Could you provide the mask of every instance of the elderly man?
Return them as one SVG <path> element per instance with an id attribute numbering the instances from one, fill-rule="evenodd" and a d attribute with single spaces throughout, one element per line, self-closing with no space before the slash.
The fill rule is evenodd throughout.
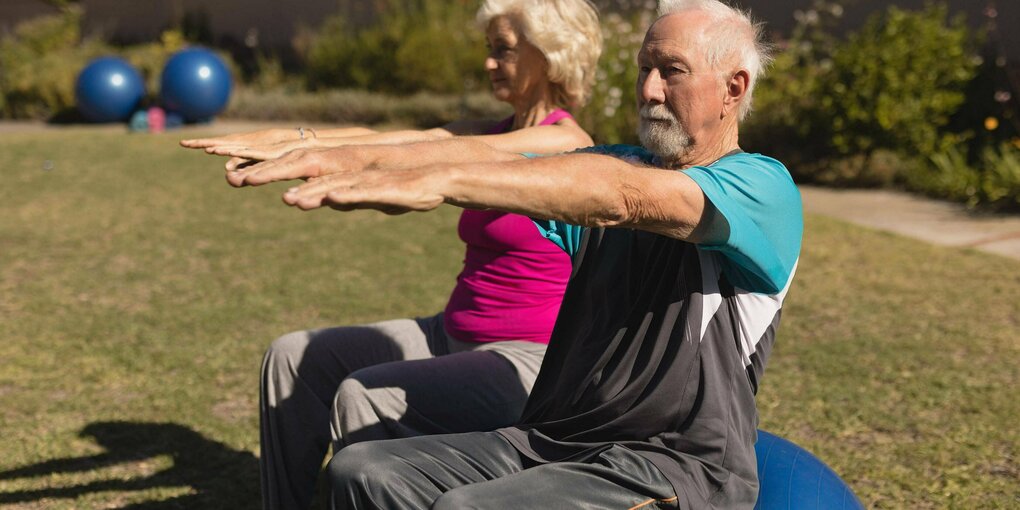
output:
<path id="1" fill-rule="evenodd" d="M 574 269 L 542 368 L 519 425 L 494 431 L 363 443 L 342 450 L 329 464 L 334 508 L 751 508 L 758 493 L 754 451 L 757 419 L 755 394 L 776 335 L 783 299 L 792 279 L 801 246 L 802 217 L 799 193 L 782 163 L 739 150 L 738 122 L 749 110 L 753 86 L 767 58 L 756 26 L 743 14 L 714 0 L 664 1 L 638 55 L 641 147 L 608 146 L 565 155 L 527 159 L 466 143 L 354 151 L 303 153 L 249 167 L 228 177 L 236 185 L 296 177 L 313 178 L 283 195 L 286 202 L 304 209 L 327 206 L 342 210 L 369 208 L 393 213 L 432 209 L 443 203 L 472 208 L 492 208 L 530 215 L 544 235 L 574 256 Z M 451 163 L 414 167 L 440 158 L 444 153 Z"/>

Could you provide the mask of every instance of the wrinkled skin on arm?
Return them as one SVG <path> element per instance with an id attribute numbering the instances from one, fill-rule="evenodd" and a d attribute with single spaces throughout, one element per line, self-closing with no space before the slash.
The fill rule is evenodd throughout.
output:
<path id="1" fill-rule="evenodd" d="M 469 208 L 493 209 L 592 227 L 629 227 L 696 242 L 714 242 L 726 235 L 724 223 L 694 181 L 683 172 L 637 166 L 613 157 L 590 154 L 574 154 L 529 160 L 511 154 L 503 160 L 474 163 L 442 163 L 378 172 L 335 173 L 289 189 L 283 197 L 285 203 L 306 210 L 327 207 L 339 210 L 372 209 L 392 214 L 431 210 L 444 203 Z"/>

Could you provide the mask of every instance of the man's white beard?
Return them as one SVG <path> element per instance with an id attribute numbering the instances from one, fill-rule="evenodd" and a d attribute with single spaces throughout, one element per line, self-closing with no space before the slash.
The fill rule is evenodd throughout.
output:
<path id="1" fill-rule="evenodd" d="M 646 104 L 641 106 L 640 111 L 638 136 L 643 146 L 663 160 L 674 161 L 686 154 L 691 149 L 691 138 L 674 114 L 663 104 Z"/>

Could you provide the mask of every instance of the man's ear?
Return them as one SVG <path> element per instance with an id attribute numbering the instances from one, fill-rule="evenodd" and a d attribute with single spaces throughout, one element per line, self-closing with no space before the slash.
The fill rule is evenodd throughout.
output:
<path id="1" fill-rule="evenodd" d="M 744 99 L 750 83 L 750 76 L 748 71 L 744 69 L 740 69 L 731 75 L 726 84 L 726 88 L 722 112 L 722 116 L 728 116 L 738 113 L 739 106 Z"/>

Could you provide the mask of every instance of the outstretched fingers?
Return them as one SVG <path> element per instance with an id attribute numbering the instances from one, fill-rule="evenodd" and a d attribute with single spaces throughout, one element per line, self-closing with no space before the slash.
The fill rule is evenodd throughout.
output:
<path id="1" fill-rule="evenodd" d="M 224 142 L 224 140 L 217 138 L 200 138 L 198 139 L 186 139 L 180 140 L 179 144 L 183 147 L 197 149 L 201 149 L 213 146 Z"/>
<path id="2" fill-rule="evenodd" d="M 258 163 L 258 161 L 246 159 L 244 158 L 234 157 L 229 159 L 225 165 L 226 171 L 230 172 L 246 167 L 251 166 Z"/>
<path id="3" fill-rule="evenodd" d="M 400 214 L 413 210 L 424 211 L 433 209 L 443 203 L 443 196 L 429 189 L 417 171 L 395 171 L 393 172 L 368 172 L 348 174 L 335 174 L 311 180 L 306 184 L 289 189 L 283 196 L 284 203 L 306 210 L 327 206 L 337 210 L 374 209 L 390 214 Z"/>
<path id="4" fill-rule="evenodd" d="M 320 172 L 316 159 L 308 157 L 302 152 L 288 154 L 281 158 L 272 160 L 246 164 L 244 159 L 231 169 L 228 162 L 228 170 L 226 174 L 226 179 L 232 186 L 239 187 L 247 185 L 260 185 L 284 180 L 305 179 L 318 176 Z"/>
<path id="5" fill-rule="evenodd" d="M 298 207 L 306 210 L 321 207 L 326 196 L 331 190 L 347 188 L 355 181 L 348 176 L 341 174 L 332 174 L 321 177 L 311 178 L 305 183 L 288 189 L 283 196 L 283 201 L 289 205 Z"/>
<path id="6" fill-rule="evenodd" d="M 284 155 L 286 151 L 275 149 L 270 149 L 256 148 L 241 146 L 218 146 L 205 149 L 207 153 L 216 155 L 242 158 L 256 160 L 266 160 L 275 159 Z"/>

